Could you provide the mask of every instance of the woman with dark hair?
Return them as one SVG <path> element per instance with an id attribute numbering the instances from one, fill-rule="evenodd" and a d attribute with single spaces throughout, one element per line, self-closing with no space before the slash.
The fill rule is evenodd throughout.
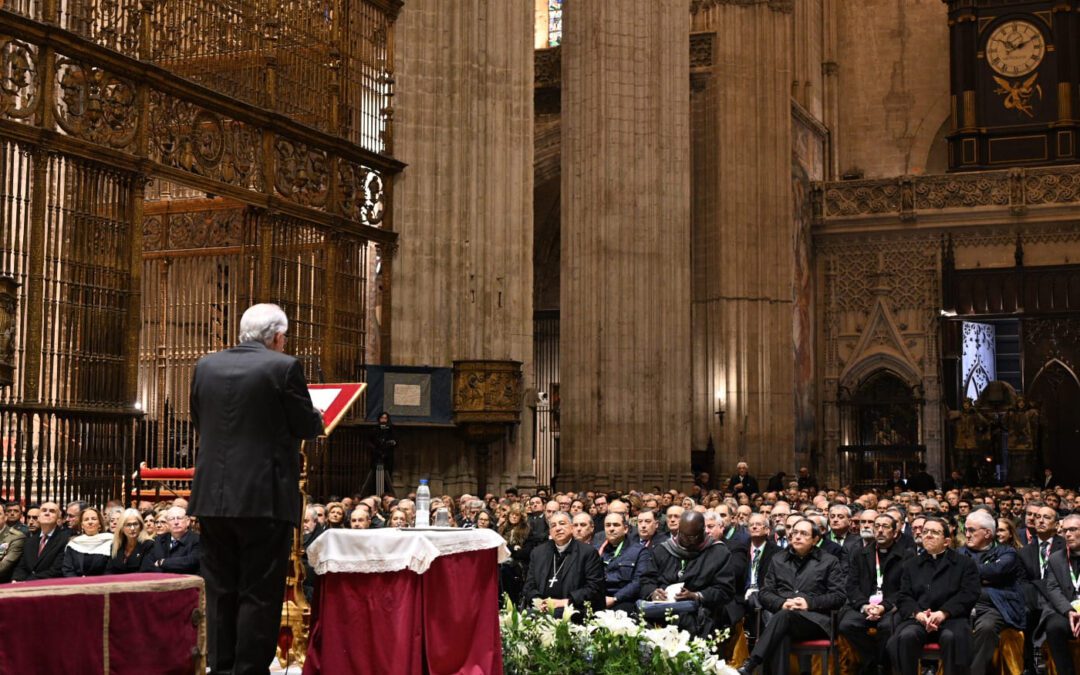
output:
<path id="1" fill-rule="evenodd" d="M 72 538 L 64 551 L 63 564 L 62 568 L 64 577 L 73 577 L 96 576 L 104 574 L 109 561 L 113 536 L 110 532 L 102 532 L 104 524 L 101 514 L 96 508 L 88 507 L 79 514 L 78 527 L 81 534 Z"/>
<path id="2" fill-rule="evenodd" d="M 117 530 L 114 535 L 111 551 L 112 555 L 106 569 L 106 574 L 123 574 L 139 572 L 144 561 L 151 562 L 149 554 L 153 547 L 154 541 L 139 511 L 135 509 L 126 509 L 120 516 Z"/>
<path id="3" fill-rule="evenodd" d="M 499 566 L 499 580 L 502 593 L 508 594 L 515 605 L 519 603 L 524 583 L 525 569 L 529 562 L 529 558 L 532 548 L 526 545 L 530 530 L 527 518 L 522 505 L 516 503 L 510 505 L 506 520 L 499 529 L 499 533 L 505 540 L 512 556 Z"/>

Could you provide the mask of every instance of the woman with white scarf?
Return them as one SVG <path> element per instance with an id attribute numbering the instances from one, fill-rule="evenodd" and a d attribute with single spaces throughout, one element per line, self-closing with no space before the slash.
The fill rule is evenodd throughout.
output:
<path id="1" fill-rule="evenodd" d="M 64 577 L 78 577 L 103 575 L 111 555 L 113 535 L 107 531 L 103 532 L 103 518 L 96 508 L 86 508 L 80 514 L 78 524 L 81 534 L 71 538 L 65 550 L 62 569 Z"/>

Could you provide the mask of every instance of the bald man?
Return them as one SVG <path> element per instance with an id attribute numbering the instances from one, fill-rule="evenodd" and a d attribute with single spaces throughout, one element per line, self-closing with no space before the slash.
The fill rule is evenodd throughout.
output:
<path id="1" fill-rule="evenodd" d="M 54 502 L 45 502 L 40 505 L 38 520 L 39 530 L 26 539 L 22 555 L 13 575 L 14 581 L 28 581 L 62 577 L 63 552 L 67 545 L 71 531 L 59 528 L 60 506 Z"/>
<path id="2" fill-rule="evenodd" d="M 695 602 L 695 610 L 678 613 L 679 628 L 698 636 L 704 637 L 725 626 L 723 608 L 734 599 L 735 573 L 730 551 L 724 544 L 707 536 L 704 516 L 694 511 L 686 511 L 681 515 L 675 535 L 653 549 L 653 566 L 644 572 L 642 578 L 642 598 L 655 602 Z M 673 597 L 668 597 L 667 586 L 682 583 L 682 589 Z"/>

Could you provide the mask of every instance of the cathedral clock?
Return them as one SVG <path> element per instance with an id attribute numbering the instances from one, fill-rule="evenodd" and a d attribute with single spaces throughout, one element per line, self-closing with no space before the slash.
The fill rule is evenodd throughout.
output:
<path id="1" fill-rule="evenodd" d="M 949 7 L 951 91 L 951 131 L 948 136 L 950 169 L 955 171 L 1044 164 L 1077 162 L 1078 122 L 1074 119 L 1078 106 L 1078 77 L 1080 66 L 1080 0 L 943 0 Z"/>

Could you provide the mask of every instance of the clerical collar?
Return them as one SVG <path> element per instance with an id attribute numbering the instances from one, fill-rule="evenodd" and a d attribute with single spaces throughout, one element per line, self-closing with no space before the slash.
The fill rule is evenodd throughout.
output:
<path id="1" fill-rule="evenodd" d="M 937 560 L 939 558 L 943 555 L 945 551 L 944 550 L 936 554 L 933 554 L 928 551 L 926 551 L 927 555 L 933 560 Z"/>
<path id="2" fill-rule="evenodd" d="M 573 540 L 569 541 L 564 545 L 560 546 L 556 544 L 555 546 L 558 552 L 561 553 L 565 552 L 570 545 L 572 541 Z"/>

